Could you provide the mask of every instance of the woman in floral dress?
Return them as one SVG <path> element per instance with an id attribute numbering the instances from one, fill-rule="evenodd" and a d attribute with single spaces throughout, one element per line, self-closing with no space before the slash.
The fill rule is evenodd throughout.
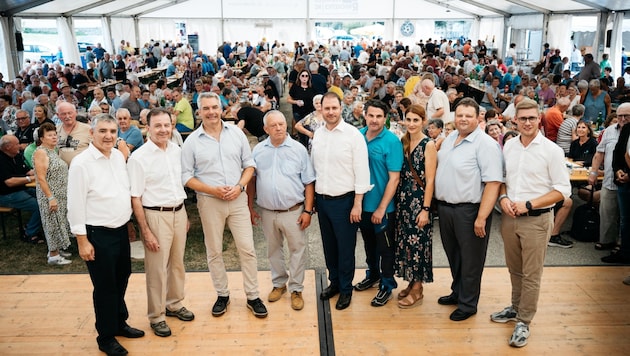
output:
<path id="1" fill-rule="evenodd" d="M 397 195 L 396 234 L 396 271 L 398 276 L 409 282 L 409 286 L 398 294 L 398 307 L 403 308 L 411 308 L 422 304 L 423 296 L 423 283 L 433 282 L 432 263 L 432 227 L 430 209 L 434 188 L 434 182 L 437 164 L 437 151 L 434 142 L 422 132 L 426 122 L 425 109 L 421 105 L 413 104 L 407 109 L 404 121 L 407 131 L 402 140 L 405 157 L 403 164 Z"/>
<path id="2" fill-rule="evenodd" d="M 55 126 L 50 123 L 44 123 L 39 127 L 38 134 L 41 144 L 35 152 L 33 157 L 36 179 L 36 193 L 42 221 L 42 225 L 48 246 L 48 265 L 65 265 L 72 262 L 66 258 L 71 255 L 64 251 L 70 244 L 71 233 L 67 217 L 67 203 L 66 199 L 67 189 L 68 166 L 56 153 L 57 135 Z"/>

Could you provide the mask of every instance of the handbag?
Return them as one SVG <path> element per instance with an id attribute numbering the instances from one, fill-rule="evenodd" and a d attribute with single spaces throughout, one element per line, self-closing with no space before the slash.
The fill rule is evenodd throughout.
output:
<path id="1" fill-rule="evenodd" d="M 411 162 L 410 155 L 406 156 L 409 167 L 413 177 L 417 184 L 424 190 L 425 186 L 423 182 L 420 178 L 413 166 Z M 436 213 L 437 211 L 437 203 L 435 198 L 432 198 L 430 208 L 430 212 L 432 213 Z"/>

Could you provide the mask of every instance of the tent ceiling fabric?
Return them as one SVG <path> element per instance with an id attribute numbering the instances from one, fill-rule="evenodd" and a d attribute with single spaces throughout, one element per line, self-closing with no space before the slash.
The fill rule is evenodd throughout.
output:
<path id="1" fill-rule="evenodd" d="M 65 16 L 88 17 L 112 16 L 127 17 L 151 17 L 152 13 L 171 6 L 176 6 L 189 0 L 72 0 L 0 0 L 0 16 L 34 17 L 54 17 Z M 495 0 L 488 2 L 481 0 L 422 0 L 466 15 L 475 14 L 484 17 L 492 17 L 539 13 L 568 13 L 630 10 L 630 1 L 625 0 Z M 217 9 L 221 4 L 213 3 L 208 8 Z"/>

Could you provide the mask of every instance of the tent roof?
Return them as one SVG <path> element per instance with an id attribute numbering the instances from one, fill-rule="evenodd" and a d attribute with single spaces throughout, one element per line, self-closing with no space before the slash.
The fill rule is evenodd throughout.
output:
<path id="1" fill-rule="evenodd" d="M 67 16 L 84 17 L 99 17 L 103 16 L 118 17 L 170 17 L 178 16 L 176 9 L 190 0 L 33 0 L 0 0 L 0 16 L 29 17 L 33 18 Z M 485 17 L 507 16 L 524 14 L 547 13 L 571 13 L 609 11 L 619 11 L 630 10 L 630 1 L 626 0 L 496 0 L 490 2 L 480 0 L 418 0 L 445 8 L 449 11 L 460 13 L 466 17 L 480 16 Z M 202 4 L 216 8 L 221 6 L 221 2 L 210 4 L 206 2 Z"/>

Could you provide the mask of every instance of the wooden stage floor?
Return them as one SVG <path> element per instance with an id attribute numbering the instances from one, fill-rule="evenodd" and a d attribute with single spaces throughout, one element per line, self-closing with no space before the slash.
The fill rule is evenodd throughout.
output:
<path id="1" fill-rule="evenodd" d="M 450 273 L 447 268 L 434 268 L 434 283 L 424 286 L 424 304 L 414 309 L 402 310 L 397 307 L 395 298 L 384 307 L 374 308 L 369 305 L 377 289 L 354 293 L 351 306 L 342 312 L 334 309 L 335 297 L 329 302 L 320 302 L 316 296 L 326 278 L 321 272 L 310 270 L 306 273 L 304 298 L 306 307 L 300 312 L 291 310 L 288 292 L 279 302 L 267 303 L 269 318 L 257 320 L 246 307 L 240 272 L 230 272 L 231 302 L 225 315 L 219 318 L 211 317 L 210 309 L 216 298 L 208 272 L 188 273 L 185 305 L 196 314 L 196 320 L 186 323 L 170 317 L 167 321 L 174 335 L 167 338 L 156 337 L 151 331 L 146 316 L 145 274 L 132 274 L 126 299 L 130 312 L 129 324 L 144 330 L 148 334 L 142 339 L 118 339 L 134 355 L 234 355 L 421 355 L 425 354 L 446 355 L 507 355 L 516 354 L 539 355 L 625 355 L 630 349 L 630 286 L 622 285 L 621 280 L 630 274 L 630 267 L 546 267 L 544 274 L 538 312 L 532 324 L 529 344 L 524 349 L 513 349 L 506 344 L 515 323 L 499 324 L 489 321 L 489 314 L 507 306 L 511 289 L 506 268 L 485 268 L 478 314 L 463 322 L 453 322 L 447 319 L 454 307 L 437 305 L 437 297 L 449 293 Z M 29 354 L 98 355 L 91 297 L 91 286 L 88 274 L 57 274 L 53 275 L 0 275 L 0 355 Z M 266 300 L 271 285 L 269 271 L 260 271 L 258 276 L 262 300 Z M 356 281 L 363 279 L 364 271 L 356 271 Z M 399 289 L 407 285 L 399 280 Z"/>

